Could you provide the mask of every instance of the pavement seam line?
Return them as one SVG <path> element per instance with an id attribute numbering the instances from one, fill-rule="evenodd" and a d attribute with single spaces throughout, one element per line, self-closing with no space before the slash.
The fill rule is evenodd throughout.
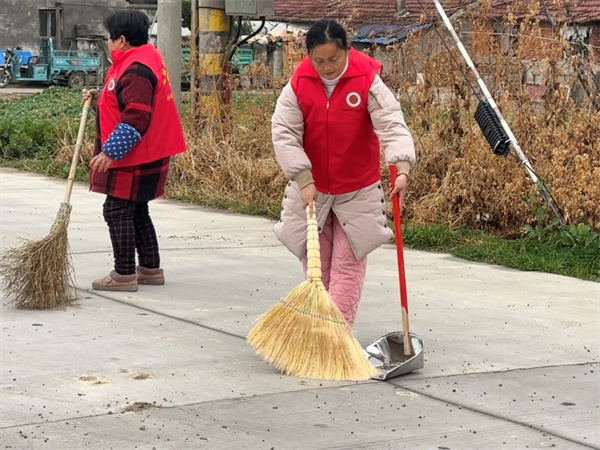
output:
<path id="1" fill-rule="evenodd" d="M 128 302 L 129 301 L 115 299 L 106 295 L 100 294 L 96 291 L 76 287 L 78 291 L 93 295 L 108 300 L 114 301 L 120 304 L 133 307 L 138 309 L 165 317 L 174 320 L 179 321 L 200 327 L 212 331 L 240 339 L 245 341 L 247 337 L 232 333 L 222 330 L 190 320 L 168 314 Z M 438 375 L 425 378 L 415 378 L 407 379 L 408 382 L 441 379 L 456 377 L 483 375 L 503 374 L 512 372 L 565 367 L 574 367 L 600 363 L 600 361 L 588 361 L 586 362 L 539 366 L 492 371 L 458 374 Z M 393 379 L 385 381 L 395 386 Z"/>
<path id="2" fill-rule="evenodd" d="M 164 406 L 160 405 L 149 409 L 150 410 L 159 410 L 180 409 L 188 415 L 192 413 L 184 408 L 199 406 L 208 403 L 226 403 L 266 398 L 270 396 L 275 396 L 289 394 L 319 392 L 326 390 L 368 385 L 376 385 L 380 383 L 373 381 L 366 381 L 364 382 L 356 382 L 346 385 L 317 387 L 309 389 L 294 390 L 290 390 L 272 393 L 267 393 L 256 395 L 203 401 Z M 126 413 L 122 412 L 114 412 L 110 412 L 97 414 L 90 414 L 82 416 L 75 416 L 43 422 L 31 422 L 0 427 L 0 430 L 8 430 L 16 428 L 31 426 L 37 426 L 51 424 L 57 424 L 70 421 L 99 418 L 111 416 L 118 416 Z M 121 408 L 127 406 L 122 404 Z"/>
<path id="3" fill-rule="evenodd" d="M 596 450 L 600 450 L 600 446 L 596 446 L 592 444 L 568 437 L 556 432 L 551 431 L 538 426 L 515 420 L 505 416 L 468 406 L 430 394 L 414 389 L 408 388 L 398 384 L 394 385 L 412 393 L 426 397 L 430 399 L 434 400 L 458 407 L 475 413 L 480 414 L 496 419 L 501 420 L 532 429 L 542 433 L 568 441 L 589 448 Z"/>
<path id="4" fill-rule="evenodd" d="M 462 405 L 461 404 L 415 390 L 387 382 L 382 382 L 393 388 L 400 388 L 412 393 L 423 396 L 432 400 L 449 404 L 468 411 L 478 414 L 482 414 L 491 418 L 511 423 L 518 426 L 524 427 L 570 442 L 589 448 L 596 450 L 600 449 L 600 447 L 585 443 L 539 427 L 474 408 Z M 230 403 L 234 402 L 261 399 L 266 397 L 279 395 L 318 392 L 325 390 L 346 388 L 350 386 L 364 386 L 381 384 L 375 381 L 368 381 L 366 382 L 358 382 L 350 385 L 334 386 L 329 386 L 303 390 L 291 390 L 274 393 L 268 393 L 257 395 L 223 399 L 202 401 L 168 406 L 159 406 L 153 409 L 161 410 L 178 409 L 187 414 L 194 414 L 185 408 L 197 406 L 207 403 Z M 0 427 L 0 430 L 7 430 L 24 427 L 63 423 L 69 421 L 92 419 L 124 414 L 112 412 L 107 413 L 66 418 L 43 422 L 34 422 L 23 424 L 12 425 L 5 427 Z"/>
<path id="5" fill-rule="evenodd" d="M 113 298 L 106 295 L 100 294 L 95 291 L 83 289 L 76 286 L 76 290 L 108 300 L 124 305 L 128 306 L 174 320 L 190 324 L 208 330 L 212 331 L 246 341 L 246 337 L 233 333 L 222 330 L 187 319 L 171 315 L 138 305 L 126 301 Z"/>
<path id="6" fill-rule="evenodd" d="M 441 402 L 453 405 L 476 413 L 485 415 L 499 420 L 503 420 L 517 425 L 526 427 L 589 448 L 596 450 L 600 450 L 600 447 L 574 439 L 566 437 L 560 434 L 529 424 L 481 410 L 418 391 L 387 380 L 385 383 L 393 387 L 398 387 L 407 391 Z M 160 312 L 124 301 L 116 299 L 91 291 L 78 288 L 76 290 L 128 306 L 165 317 L 174 320 L 190 324 L 205 329 L 240 339 L 246 341 L 245 337 L 186 319 Z M 504 371 L 471 373 L 469 374 L 454 374 L 446 376 L 437 376 L 434 378 L 446 378 L 460 376 L 495 374 L 506 373 L 516 371 L 533 370 L 543 368 L 578 366 L 595 363 L 578 363 L 563 365 L 511 369 Z M 228 401 L 237 400 L 250 397 L 241 397 L 234 399 L 227 399 L 222 401 Z M 377 384 L 370 381 L 358 384 Z M 430 378 L 425 379 L 414 379 L 409 381 L 429 380 Z"/>
<path id="7" fill-rule="evenodd" d="M 254 245 L 226 246 L 204 247 L 191 247 L 161 248 L 161 252 L 185 251 L 188 250 L 223 250 L 251 248 L 253 249 L 258 248 L 276 248 L 280 246 L 277 244 L 271 244 L 267 245 Z M 71 255 L 74 256 L 88 255 L 99 254 L 112 253 L 112 249 L 107 249 L 105 250 L 101 250 L 85 252 L 72 252 Z"/>
<path id="8" fill-rule="evenodd" d="M 584 361 L 586 362 L 581 362 L 562 364 L 548 365 L 528 367 L 520 367 L 509 369 L 480 372 L 461 373 L 444 375 L 437 375 L 425 378 L 405 378 L 407 382 L 427 380 L 427 381 L 439 379 L 447 379 L 455 377 L 474 376 L 488 375 L 501 374 L 505 374 L 513 372 L 541 369 L 548 369 L 566 367 L 575 367 L 589 365 L 600 364 L 600 361 Z"/>

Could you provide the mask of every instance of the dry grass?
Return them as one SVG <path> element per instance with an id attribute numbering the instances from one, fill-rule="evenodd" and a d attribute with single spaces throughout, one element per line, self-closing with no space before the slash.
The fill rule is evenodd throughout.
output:
<path id="1" fill-rule="evenodd" d="M 491 151 L 473 117 L 478 102 L 460 70 L 464 70 L 471 84 L 476 83 L 446 33 L 441 32 L 461 67 L 458 68 L 435 33 L 414 36 L 401 46 L 387 51 L 390 63 L 386 73 L 386 82 L 400 97 L 407 122 L 417 145 L 418 163 L 411 178 L 406 217 L 414 223 L 459 226 L 481 229 L 508 237 L 520 234 L 523 226 L 534 221 L 532 210 L 543 205 L 533 185 L 517 159 L 497 157 Z M 589 100 L 577 104 L 569 97 L 567 87 L 575 85 L 574 67 L 582 62 L 573 56 L 562 58 L 562 51 L 569 48 L 565 42 L 548 35 L 533 18 L 527 18 L 510 33 L 498 37 L 480 15 L 473 14 L 463 20 L 471 24 L 470 33 L 463 35 L 474 59 L 524 151 L 538 174 L 547 184 L 571 224 L 586 224 L 600 232 L 600 134 L 600 113 L 591 109 Z M 232 121 L 225 124 L 218 122 L 193 127 L 189 117 L 184 117 L 190 151 L 175 160 L 168 194 L 203 202 L 237 207 L 259 205 L 271 215 L 277 215 L 285 181 L 275 159 L 270 134 L 270 119 L 275 101 L 274 96 L 244 94 L 235 98 Z M 546 92 L 539 98 L 532 98 L 522 80 L 530 78 L 532 71 L 544 83 L 537 88 Z M 518 43 L 508 51 L 501 46 L 514 33 Z"/>
<path id="2" fill-rule="evenodd" d="M 272 147 L 270 135 L 270 119 L 276 98 L 268 94 L 257 98 L 249 95 L 237 98 L 231 122 L 224 123 L 219 121 L 205 122 L 200 132 L 193 128 L 190 117 L 184 118 L 189 151 L 174 160 L 169 181 L 169 195 L 208 202 L 217 199 L 233 205 L 266 205 L 274 215 L 278 212 L 272 205 L 278 204 L 286 181 L 277 164 Z"/>

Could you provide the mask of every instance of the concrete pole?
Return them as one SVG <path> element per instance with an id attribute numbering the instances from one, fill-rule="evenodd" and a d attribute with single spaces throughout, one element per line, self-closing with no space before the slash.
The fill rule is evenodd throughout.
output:
<path id="1" fill-rule="evenodd" d="M 190 80 L 191 102 L 190 100 L 192 117 L 195 118 L 196 114 L 198 89 L 197 88 L 197 75 L 198 53 L 198 0 L 191 0 L 191 6 L 192 10 L 191 15 L 191 38 L 190 47 L 191 51 L 190 60 Z"/>
<path id="2" fill-rule="evenodd" d="M 182 58 L 181 31 L 182 7 L 182 0 L 158 0 L 158 17 L 157 24 L 158 34 L 157 39 L 158 49 L 162 55 L 169 74 L 170 81 L 174 99 L 179 110 L 181 105 L 181 76 L 182 66 L 181 62 Z"/>
<path id="3" fill-rule="evenodd" d="M 272 73 L 273 77 L 278 78 L 283 77 L 284 59 L 284 50 L 282 45 L 276 45 L 272 55 L 273 67 L 273 71 Z"/>
<path id="4" fill-rule="evenodd" d="M 197 14 L 198 22 L 198 78 L 196 82 L 199 93 L 193 97 L 198 99 L 196 110 L 199 119 L 224 117 L 225 112 L 223 103 L 224 97 L 224 83 L 223 70 L 226 59 L 226 53 L 230 37 L 230 19 L 225 12 L 225 0 L 197 0 L 198 8 Z"/>

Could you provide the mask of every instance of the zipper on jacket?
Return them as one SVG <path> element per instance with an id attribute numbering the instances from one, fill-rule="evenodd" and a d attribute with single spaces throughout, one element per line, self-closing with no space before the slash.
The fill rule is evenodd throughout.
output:
<path id="1" fill-rule="evenodd" d="M 329 138 L 329 113 L 330 101 L 328 98 L 326 109 L 327 109 L 326 116 L 326 127 L 327 161 L 327 171 L 328 191 L 328 195 L 332 194 L 331 193 L 330 174 L 330 161 Z"/>

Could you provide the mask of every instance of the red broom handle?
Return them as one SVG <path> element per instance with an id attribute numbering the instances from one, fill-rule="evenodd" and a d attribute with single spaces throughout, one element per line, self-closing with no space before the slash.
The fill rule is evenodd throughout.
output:
<path id="1" fill-rule="evenodd" d="M 400 194 L 394 196 L 392 200 L 393 204 L 397 257 L 398 263 L 399 276 L 400 298 L 401 296 L 403 339 L 404 343 L 403 348 L 405 356 L 412 356 L 413 352 L 410 334 L 408 312 L 408 300 L 406 284 L 405 269 L 403 247 L 403 242 L 401 228 L 401 219 Z M 397 170 L 395 165 L 390 165 L 391 189 L 394 189 L 397 176 Z"/>
<path id="2" fill-rule="evenodd" d="M 397 256 L 399 271 L 399 278 L 401 301 L 401 305 L 408 313 L 408 305 L 406 283 L 404 258 L 403 249 L 403 241 L 401 229 L 401 220 L 400 195 L 397 195 L 392 198 L 393 204 L 394 220 Z M 392 191 L 394 189 L 397 176 L 397 170 L 394 164 L 390 166 L 391 184 Z"/>

